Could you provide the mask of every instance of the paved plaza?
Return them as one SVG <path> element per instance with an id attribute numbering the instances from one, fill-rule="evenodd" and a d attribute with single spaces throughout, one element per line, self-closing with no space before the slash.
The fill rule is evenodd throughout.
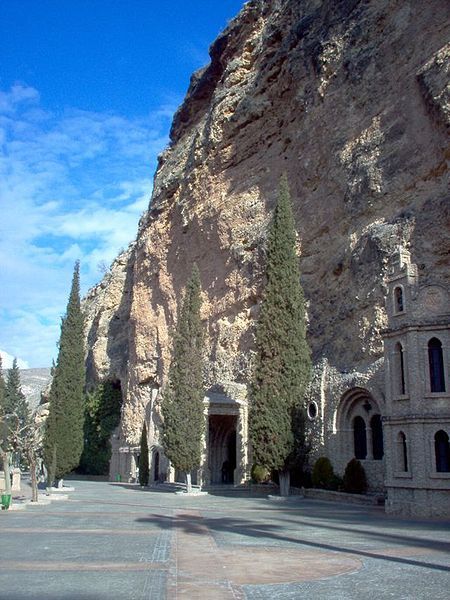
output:
<path id="1" fill-rule="evenodd" d="M 143 490 L 137 486 L 102 482 L 74 481 L 75 490 L 68 500 L 0 514 L 0 600 L 80 600 L 239 599 L 252 600 L 295 599 L 380 599 L 448 600 L 450 596 L 450 522 L 416 521 L 387 517 L 381 509 L 303 499 L 275 502 L 263 496 L 253 497 L 247 492 L 222 491 L 203 497 L 180 497 L 163 487 L 153 490 Z"/>

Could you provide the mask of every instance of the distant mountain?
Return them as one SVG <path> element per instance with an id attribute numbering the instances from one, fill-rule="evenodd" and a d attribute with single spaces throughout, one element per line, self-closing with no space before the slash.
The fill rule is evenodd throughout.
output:
<path id="1" fill-rule="evenodd" d="M 46 389 L 51 380 L 51 368 L 32 368 L 30 369 L 20 369 L 21 388 L 32 410 L 33 410 L 39 405 L 41 397 L 41 392 Z M 6 381 L 7 374 L 7 370 L 3 370 L 3 375 Z"/>

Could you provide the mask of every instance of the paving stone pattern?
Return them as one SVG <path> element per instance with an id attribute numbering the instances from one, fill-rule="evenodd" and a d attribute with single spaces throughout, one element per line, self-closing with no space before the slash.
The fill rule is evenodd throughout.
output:
<path id="1" fill-rule="evenodd" d="M 450 587 L 450 522 L 397 519 L 385 515 L 382 509 L 298 498 L 294 501 L 272 503 L 264 497 L 230 492 L 193 498 L 177 496 L 164 486 L 147 490 L 132 485 L 77 481 L 69 499 L 44 506 L 27 507 L 25 511 L 0 513 L 0 600 L 141 600 L 186 599 L 191 600 L 358 599 L 448 600 Z"/>

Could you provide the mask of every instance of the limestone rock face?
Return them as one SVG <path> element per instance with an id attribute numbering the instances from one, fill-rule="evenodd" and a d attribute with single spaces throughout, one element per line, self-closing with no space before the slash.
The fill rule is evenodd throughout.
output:
<path id="1" fill-rule="evenodd" d="M 286 170 L 290 183 L 297 226 L 302 282 L 308 304 L 309 338 L 315 362 L 324 359 L 340 373 L 367 369 L 383 355 L 380 331 L 385 325 L 384 296 L 387 259 L 398 244 L 408 246 L 421 271 L 437 279 L 448 278 L 449 176 L 449 123 L 450 7 L 447 1 L 361 0 L 257 0 L 249 2 L 210 48 L 211 64 L 193 75 L 187 95 L 173 121 L 170 146 L 160 157 L 150 208 L 140 221 L 136 243 L 129 252 L 118 258 L 109 275 L 87 296 L 89 371 L 92 380 L 108 376 L 120 377 L 126 398 L 122 429 L 129 444 L 137 443 L 143 416 L 153 398 L 152 391 L 163 385 L 170 358 L 170 336 L 183 290 L 194 262 L 199 265 L 203 289 L 203 314 L 207 337 L 207 386 L 247 383 L 251 363 L 254 325 L 261 298 L 266 230 L 276 198 L 279 176 Z"/>
<path id="2" fill-rule="evenodd" d="M 85 321 L 87 345 L 87 375 L 88 381 L 91 385 L 108 378 L 118 379 L 125 385 L 128 360 L 128 342 L 129 322 L 132 286 L 134 251 L 134 243 L 129 248 L 117 257 L 100 283 L 89 291 L 82 303 L 82 307 L 85 317 Z"/>

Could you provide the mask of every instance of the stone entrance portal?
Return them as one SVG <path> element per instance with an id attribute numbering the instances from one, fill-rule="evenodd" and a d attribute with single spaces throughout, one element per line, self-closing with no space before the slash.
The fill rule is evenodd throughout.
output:
<path id="1" fill-rule="evenodd" d="M 235 384 L 226 388 L 217 386 L 209 390 L 205 397 L 205 409 L 206 425 L 204 451 L 201 471 L 202 485 L 215 484 L 228 484 L 239 485 L 245 482 L 248 478 L 247 407 L 245 386 L 241 384 Z"/>
<path id="2" fill-rule="evenodd" d="M 209 434 L 208 463 L 210 472 L 211 484 L 218 484 L 225 483 L 234 484 L 234 472 L 236 468 L 236 464 L 237 450 L 236 446 L 237 438 L 236 432 L 237 424 L 237 415 L 211 415 L 209 418 Z"/>

